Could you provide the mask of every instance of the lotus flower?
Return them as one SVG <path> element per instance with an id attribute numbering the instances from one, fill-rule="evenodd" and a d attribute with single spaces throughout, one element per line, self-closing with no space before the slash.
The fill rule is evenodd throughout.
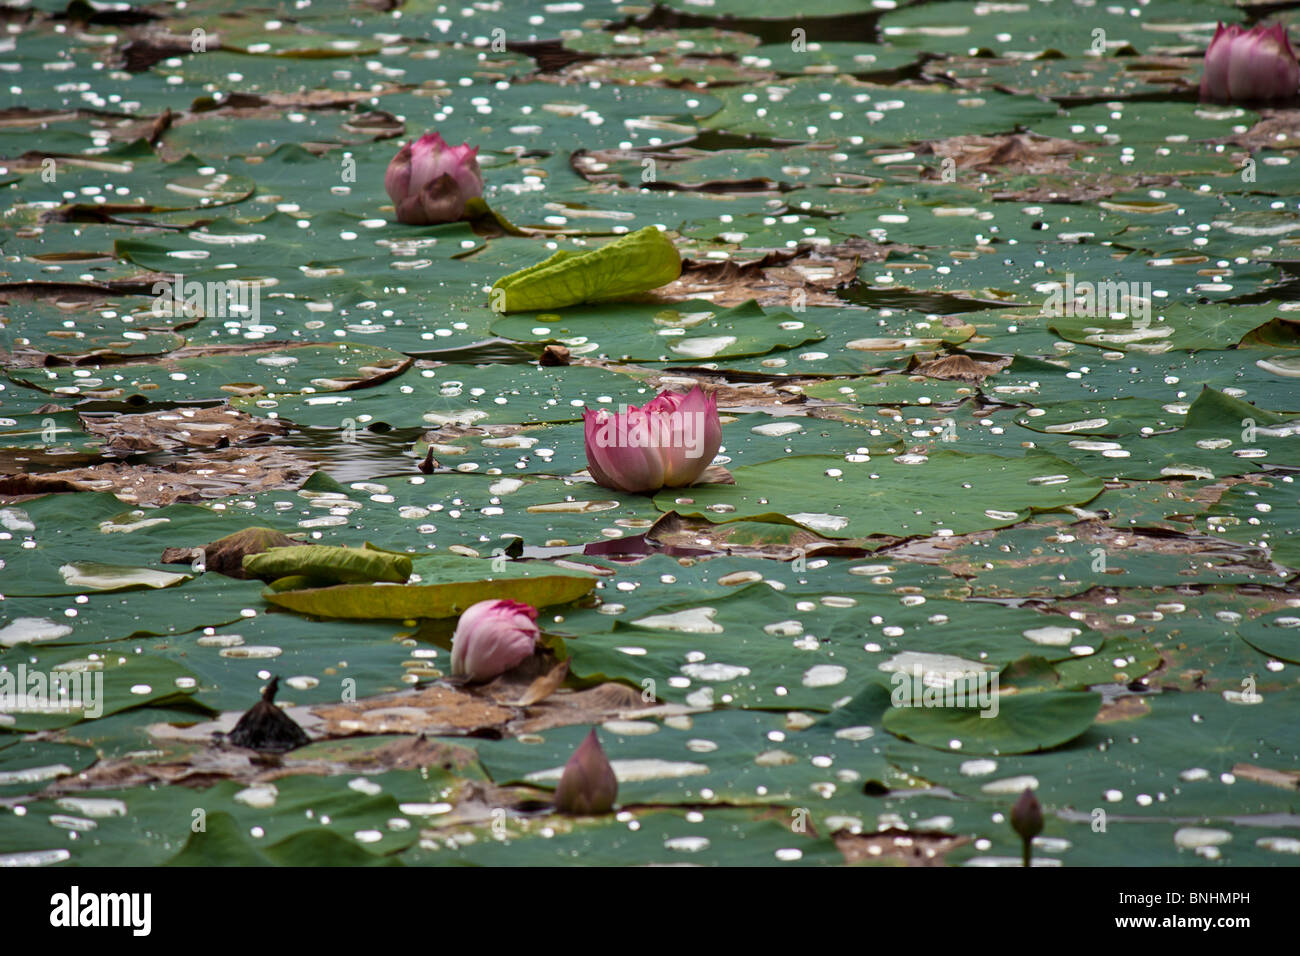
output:
<path id="1" fill-rule="evenodd" d="M 558 811 L 575 815 L 593 815 L 606 813 L 611 810 L 617 797 L 618 783 L 614 772 L 593 729 L 575 751 L 565 766 L 555 793 L 554 804 Z"/>
<path id="2" fill-rule="evenodd" d="M 707 396 L 697 385 L 686 395 L 665 391 L 641 408 L 632 406 L 617 415 L 606 409 L 586 410 L 584 414 L 586 454 L 591 475 L 598 484 L 616 490 L 635 493 L 651 493 L 666 487 L 684 487 L 696 481 L 708 466 L 721 445 L 721 426 L 714 396 Z"/>
<path id="3" fill-rule="evenodd" d="M 540 631 L 536 625 L 537 609 L 529 605 L 509 600 L 487 600 L 472 605 L 461 614 L 453 637 L 451 662 L 453 675 L 466 677 L 471 683 L 487 681 L 515 667 L 532 654 Z"/>
<path id="4" fill-rule="evenodd" d="M 1236 24 L 1226 27 L 1220 22 L 1205 55 L 1205 64 L 1200 90 L 1202 100 L 1221 102 L 1248 102 L 1291 99 L 1300 85 L 1300 66 L 1291 47 L 1285 26 L 1277 23 L 1271 27 L 1258 26 L 1247 31 Z"/>
<path id="5" fill-rule="evenodd" d="M 456 221 L 465 217 L 467 204 L 470 199 L 483 196 L 484 183 L 476 158 L 478 148 L 463 144 L 457 147 L 448 145 L 437 132 L 431 132 L 404 146 L 389 164 L 385 178 L 385 187 L 395 206 L 398 220 L 405 224 L 424 225 Z"/>

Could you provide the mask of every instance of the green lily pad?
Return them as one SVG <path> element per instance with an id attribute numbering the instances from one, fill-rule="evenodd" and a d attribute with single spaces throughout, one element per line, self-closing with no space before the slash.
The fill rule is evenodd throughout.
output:
<path id="1" fill-rule="evenodd" d="M 885 729 L 896 735 L 933 748 L 972 754 L 1016 754 L 1051 749 L 1074 739 L 1091 727 L 1100 706 L 1100 696 L 1088 693 L 1044 691 L 1000 697 L 996 714 L 989 716 L 992 711 L 963 707 L 896 707 L 887 712 L 883 721 Z"/>
<path id="2" fill-rule="evenodd" d="M 522 341 L 557 342 L 577 351 L 619 361 L 697 362 L 767 354 L 773 350 L 794 348 L 821 339 L 825 334 L 788 312 L 769 313 L 752 300 L 734 308 L 721 310 L 704 301 L 691 301 L 670 307 L 639 305 L 592 307 L 568 310 L 563 315 L 542 313 L 498 319 L 491 328 L 496 334 Z"/>
<path id="3" fill-rule="evenodd" d="M 714 521 L 757 520 L 796 524 L 831 538 L 883 534 L 903 536 L 966 532 L 1018 523 L 1034 511 L 1087 503 L 1101 491 L 1101 483 L 1057 458 L 1039 453 L 1010 458 L 953 451 L 937 451 L 927 454 L 859 461 L 827 456 L 798 456 L 736 469 L 734 486 L 708 486 L 660 492 L 654 503 L 664 511 L 673 510 Z"/>
<path id="4" fill-rule="evenodd" d="M 380 346 L 343 344 L 289 346 L 256 354 L 217 355 L 173 360 L 165 364 L 104 367 L 95 375 L 83 369 L 21 369 L 10 372 L 12 377 L 55 395 L 123 399 L 132 397 L 154 402 L 185 400 L 199 397 L 344 391 L 395 376 L 410 366 L 411 359 Z"/>

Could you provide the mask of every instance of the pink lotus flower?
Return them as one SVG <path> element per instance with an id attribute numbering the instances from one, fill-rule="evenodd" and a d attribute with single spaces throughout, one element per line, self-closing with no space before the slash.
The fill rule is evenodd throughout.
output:
<path id="1" fill-rule="evenodd" d="M 614 771 L 600 744 L 594 728 L 575 751 L 565 766 L 554 796 L 554 806 L 561 812 L 577 815 L 592 815 L 608 813 L 612 808 L 617 797 L 618 785 Z"/>
<path id="2" fill-rule="evenodd" d="M 487 600 L 472 605 L 461 614 L 452 641 L 451 667 L 453 675 L 466 677 L 471 683 L 487 681 L 515 667 L 533 653 L 539 630 L 535 623 L 538 611 L 530 605 L 508 600 Z"/>
<path id="3" fill-rule="evenodd" d="M 1220 22 L 1205 55 L 1205 66 L 1200 88 L 1201 99 L 1218 102 L 1248 102 L 1291 99 L 1300 85 L 1300 66 L 1291 47 L 1285 26 L 1277 23 L 1271 27 L 1258 26 L 1248 31 L 1235 24 L 1226 27 Z"/>
<path id="4" fill-rule="evenodd" d="M 651 493 L 666 487 L 684 487 L 696 481 L 716 455 L 721 443 L 721 426 L 714 395 L 707 396 L 697 385 L 686 395 L 665 391 L 641 408 L 632 406 L 617 414 L 606 409 L 586 410 L 584 414 L 586 452 L 590 474 L 599 485 L 616 490 L 635 493 Z"/>
<path id="5" fill-rule="evenodd" d="M 385 176 L 385 187 L 395 206 L 398 221 L 406 224 L 423 225 L 457 221 L 465 217 L 467 203 L 470 199 L 483 196 L 484 183 L 476 158 L 478 148 L 467 145 L 449 146 L 437 132 L 431 132 L 402 147 L 390 163 Z"/>

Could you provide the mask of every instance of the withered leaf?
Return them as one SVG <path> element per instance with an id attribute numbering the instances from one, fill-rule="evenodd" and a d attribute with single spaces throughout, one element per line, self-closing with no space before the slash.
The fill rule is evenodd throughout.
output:
<path id="1" fill-rule="evenodd" d="M 246 712 L 226 738 L 233 745 L 262 752 L 281 753 L 306 745 L 311 740 L 300 726 L 273 702 L 280 682 L 278 676 L 272 678 L 263 691 L 261 700 Z"/>
<path id="2" fill-rule="evenodd" d="M 199 548 L 169 548 L 164 551 L 161 559 L 162 563 L 192 563 L 195 550 L 202 552 L 206 569 L 239 579 L 249 578 L 243 567 L 243 556 L 262 553 L 272 548 L 298 546 L 300 542 L 276 530 L 263 527 L 250 527 L 212 542 Z"/>

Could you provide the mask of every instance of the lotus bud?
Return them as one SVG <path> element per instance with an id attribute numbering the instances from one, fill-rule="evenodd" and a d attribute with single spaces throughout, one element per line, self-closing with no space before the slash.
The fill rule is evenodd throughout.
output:
<path id="1" fill-rule="evenodd" d="M 617 796 L 618 784 L 614 771 L 600 744 L 594 728 L 589 733 L 567 762 L 555 793 L 554 804 L 558 811 L 575 815 L 595 815 L 607 813 L 613 808 Z"/>
<path id="2" fill-rule="evenodd" d="M 1285 26 L 1278 24 L 1268 27 L 1260 26 L 1246 30 L 1235 24 L 1226 27 L 1220 22 L 1205 55 L 1205 64 L 1200 89 L 1201 99 L 1216 102 L 1259 102 L 1292 99 L 1300 85 L 1300 65 L 1291 47 Z"/>
<path id="3" fill-rule="evenodd" d="M 226 737 L 232 745 L 270 753 L 281 753 L 309 744 L 310 740 L 305 731 L 274 702 L 278 689 L 279 677 L 275 676 L 262 690 L 261 699 L 242 716 Z"/>
<path id="4" fill-rule="evenodd" d="M 1032 839 L 1043 831 L 1044 821 L 1041 807 L 1031 788 L 1025 788 L 1010 813 L 1011 826 L 1022 839 L 1023 851 L 1023 864 L 1030 867 Z"/>
<path id="5" fill-rule="evenodd" d="M 695 482 L 710 464 L 721 444 L 721 425 L 715 398 L 696 386 L 686 395 L 665 391 L 641 408 L 632 406 L 617 414 L 605 409 L 588 410 L 584 412 L 585 441 L 589 472 L 600 486 L 631 493 L 653 493 L 665 487 L 685 487 Z"/>
<path id="6" fill-rule="evenodd" d="M 385 187 L 395 206 L 398 222 L 414 225 L 425 225 L 457 221 L 465 217 L 468 200 L 482 196 L 484 183 L 476 158 L 478 148 L 467 145 L 449 146 L 437 132 L 431 132 L 402 147 L 390 163 L 385 176 Z"/>
<path id="7" fill-rule="evenodd" d="M 452 639 L 452 675 L 464 677 L 471 682 L 487 681 L 517 666 L 532 654 L 539 634 L 536 624 L 537 609 L 529 605 L 509 600 L 489 600 L 476 603 L 461 614 Z"/>

